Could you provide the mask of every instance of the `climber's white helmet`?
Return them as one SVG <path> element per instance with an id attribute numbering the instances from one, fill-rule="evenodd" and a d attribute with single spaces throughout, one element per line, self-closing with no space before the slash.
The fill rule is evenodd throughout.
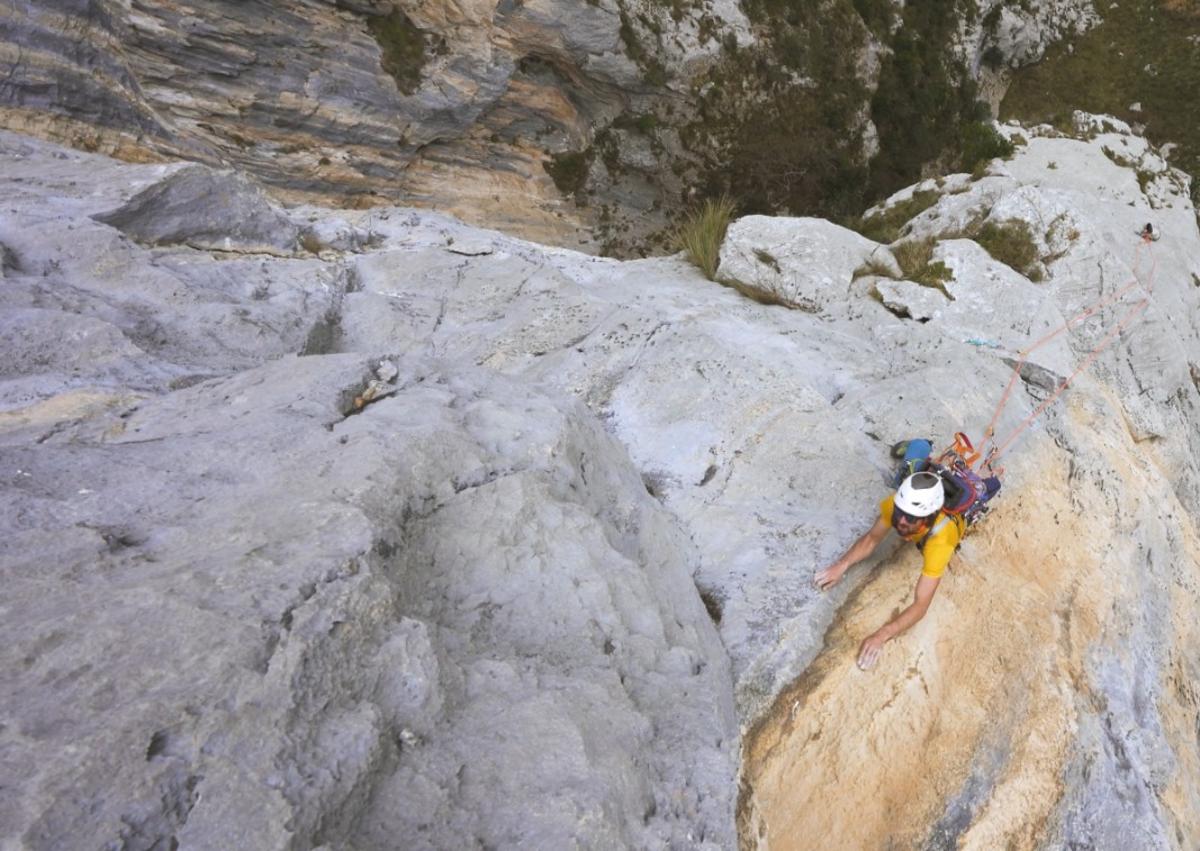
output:
<path id="1" fill-rule="evenodd" d="M 917 518 L 923 518 L 931 516 L 941 509 L 945 500 L 945 492 L 941 478 L 930 472 L 917 472 L 906 478 L 900 485 L 895 495 L 894 506 L 907 515 Z"/>

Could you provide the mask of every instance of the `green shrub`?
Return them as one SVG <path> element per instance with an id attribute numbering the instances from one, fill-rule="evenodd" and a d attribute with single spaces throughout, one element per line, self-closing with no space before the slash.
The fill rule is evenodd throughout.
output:
<path id="1" fill-rule="evenodd" d="M 1011 156 L 1015 147 L 989 124 L 982 122 L 972 122 L 962 126 L 960 134 L 961 156 L 960 166 L 963 171 L 973 171 L 981 163 L 985 164 L 994 158 L 1005 158 Z"/>
<path id="2" fill-rule="evenodd" d="M 867 27 L 878 37 L 885 37 L 889 35 L 894 13 L 894 5 L 888 0 L 853 0 L 853 6 Z"/>
<path id="3" fill-rule="evenodd" d="M 1035 265 L 1038 260 L 1037 248 L 1031 229 L 1027 223 L 1021 220 L 1010 219 L 998 224 L 990 222 L 981 227 L 975 239 L 992 257 L 1028 277 L 1039 275 L 1040 271 Z"/>
<path id="4" fill-rule="evenodd" d="M 879 135 L 880 153 L 872 160 L 868 197 L 885 196 L 918 179 L 927 164 L 952 153 L 958 142 L 958 134 L 952 129 L 981 118 L 976 84 L 949 46 L 957 36 L 959 21 L 956 2 L 925 2 L 904 4 L 903 23 L 891 40 L 891 54 L 885 57 L 880 73 L 879 82 L 871 102 L 871 114 Z"/>
<path id="5" fill-rule="evenodd" d="M 367 24 L 381 51 L 381 63 L 384 71 L 394 78 L 400 91 L 405 94 L 413 94 L 420 85 L 421 73 L 425 63 L 425 46 L 423 33 L 416 28 L 402 11 L 397 10 L 388 15 L 369 18 Z"/>
<path id="6" fill-rule="evenodd" d="M 622 9 L 619 14 L 619 36 L 624 44 L 628 56 L 642 69 L 644 82 L 654 87 L 661 87 L 669 81 L 670 76 L 665 67 L 656 56 L 656 47 L 647 48 L 640 40 L 627 12 Z M 652 21 L 644 16 L 639 16 L 639 20 L 661 43 L 661 32 Z"/>
<path id="7" fill-rule="evenodd" d="M 981 118 L 975 83 L 952 49 L 963 14 L 972 15 L 974 0 L 896 4 L 887 0 L 742 0 L 743 11 L 764 35 L 755 44 L 736 49 L 731 41 L 721 59 L 692 86 L 698 102 L 697 120 L 680 128 L 681 145 L 695 156 L 697 174 L 690 182 L 712 195 L 726 191 L 738 201 L 739 212 L 818 216 L 837 221 L 851 220 L 868 206 L 921 179 L 930 164 L 956 162 L 961 124 Z M 858 62 L 872 37 L 883 46 L 879 80 L 872 95 Z M 862 111 L 866 102 L 879 135 L 879 153 L 868 161 L 863 158 Z M 899 234 L 876 231 L 870 238 L 892 242 Z M 885 221 L 859 225 L 889 227 Z"/>
<path id="8" fill-rule="evenodd" d="M 683 145 L 696 155 L 699 174 L 696 180 L 710 196 L 726 191 L 737 200 L 740 213 L 812 215 L 835 219 L 859 213 L 869 204 L 864 202 L 867 167 L 863 161 L 860 133 L 847 130 L 861 126 L 861 108 L 868 94 L 855 63 L 869 36 L 850 0 L 747 0 L 742 5 L 750 19 L 763 23 L 767 35 L 759 42 L 728 53 L 695 84 L 699 102 L 697 119 L 679 130 Z"/>
<path id="9" fill-rule="evenodd" d="M 581 152 L 570 152 L 553 155 L 549 162 L 543 162 L 543 168 L 550 176 L 559 190 L 567 195 L 575 193 L 582 189 L 585 184 L 594 154 L 594 150 L 590 148 Z"/>
<path id="10" fill-rule="evenodd" d="M 913 218 L 937 202 L 941 194 L 933 190 L 921 190 L 913 193 L 911 197 L 869 217 L 851 221 L 850 226 L 864 236 L 877 242 L 889 244 L 899 238 L 902 227 Z"/>
<path id="11" fill-rule="evenodd" d="M 709 280 L 714 280 L 719 260 L 719 251 L 735 209 L 735 203 L 727 195 L 712 199 L 708 199 L 698 208 L 689 213 L 676 232 L 676 244 L 686 255 L 688 260 L 698 267 Z"/>

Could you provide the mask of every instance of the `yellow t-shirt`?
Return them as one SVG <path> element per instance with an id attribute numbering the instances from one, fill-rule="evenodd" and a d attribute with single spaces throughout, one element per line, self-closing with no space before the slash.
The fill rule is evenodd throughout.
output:
<path id="1" fill-rule="evenodd" d="M 929 536 L 923 547 L 924 564 L 922 575 L 932 578 L 941 578 L 962 536 L 961 518 L 949 516 L 950 522 L 944 523 L 936 533 Z M 894 502 L 894 495 L 890 495 L 880 503 L 880 516 L 886 524 L 891 524 Z M 919 542 L 926 532 L 925 527 L 911 536 L 901 536 L 910 541 Z M 943 514 L 939 513 L 935 518 L 932 525 L 936 526 Z"/>

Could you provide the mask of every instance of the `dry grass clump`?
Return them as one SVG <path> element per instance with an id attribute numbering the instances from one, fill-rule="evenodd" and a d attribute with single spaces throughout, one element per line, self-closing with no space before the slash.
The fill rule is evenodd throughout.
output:
<path id="1" fill-rule="evenodd" d="M 329 247 L 321 239 L 313 230 L 304 230 L 301 234 L 299 240 L 300 246 L 307 252 L 314 255 L 318 255 Z"/>
<path id="2" fill-rule="evenodd" d="M 857 268 L 853 271 L 852 277 L 856 279 L 860 277 L 867 276 L 895 278 L 895 274 L 891 266 L 879 258 L 871 257 L 862 265 Z"/>
<path id="3" fill-rule="evenodd" d="M 1197 5 L 1196 0 L 1160 0 L 1161 5 L 1166 12 L 1182 17 L 1195 19 L 1200 17 L 1200 5 Z"/>
<path id="4" fill-rule="evenodd" d="M 735 210 L 735 202 L 726 195 L 713 199 L 708 199 L 698 208 L 689 213 L 677 230 L 675 240 L 679 249 L 685 253 L 688 260 L 698 267 L 709 280 L 714 280 L 719 260 L 720 248 Z"/>
<path id="5" fill-rule="evenodd" d="M 1032 280 L 1041 280 L 1041 271 L 1036 265 L 1039 259 L 1037 248 L 1031 229 L 1027 223 L 1018 219 L 1010 219 L 997 224 L 992 222 L 984 224 L 974 238 L 993 258 L 1009 266 Z"/>
<path id="6" fill-rule="evenodd" d="M 932 261 L 932 254 L 937 241 L 934 237 L 907 241 L 899 244 L 893 248 L 893 254 L 903 273 L 905 279 L 940 290 L 948 299 L 955 300 L 943 284 L 953 278 L 953 272 L 941 261 Z"/>

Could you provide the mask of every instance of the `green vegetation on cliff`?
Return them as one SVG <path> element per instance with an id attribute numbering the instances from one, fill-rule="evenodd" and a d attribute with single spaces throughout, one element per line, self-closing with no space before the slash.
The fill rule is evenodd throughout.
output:
<path id="1" fill-rule="evenodd" d="M 421 74 L 425 61 L 425 49 L 424 36 L 398 8 L 389 15 L 369 18 L 367 24 L 381 49 L 383 69 L 394 78 L 400 91 L 405 94 L 412 94 L 420 85 Z"/>
<path id="2" fill-rule="evenodd" d="M 700 98 L 700 118 L 683 133 L 684 144 L 707 159 L 703 184 L 710 195 L 728 191 L 745 213 L 837 214 L 859 208 L 867 170 L 861 162 L 861 111 L 868 93 L 855 65 L 869 33 L 849 0 L 747 0 L 746 11 L 772 35 L 767 47 L 740 49 L 729 43 L 724 60 L 696 85 Z"/>
<path id="3" fill-rule="evenodd" d="M 949 46 L 956 33 L 959 19 L 966 14 L 963 6 L 974 8 L 971 3 L 923 1 L 906 4 L 903 23 L 891 39 L 892 54 L 885 60 L 878 87 L 871 102 L 871 115 L 879 134 L 880 152 L 871 162 L 870 182 L 867 191 L 869 201 L 882 198 L 920 178 L 923 166 L 951 155 L 950 167 L 972 168 L 976 160 L 962 161 L 963 142 L 978 136 L 978 122 L 990 116 L 985 105 L 977 102 L 975 85 L 961 65 L 955 61 Z"/>
<path id="4" fill-rule="evenodd" d="M 765 38 L 758 48 L 741 48 L 728 43 L 725 58 L 696 86 L 701 108 L 700 119 L 683 132 L 684 144 L 707 161 L 701 182 L 707 195 L 729 192 L 743 212 L 813 215 L 847 221 L 871 204 L 920 179 L 930 164 L 969 170 L 981 159 L 1007 154 L 1003 141 L 980 122 L 988 112 L 977 100 L 975 85 L 950 48 L 960 20 L 977 14 L 973 0 L 912 0 L 899 12 L 887 0 L 746 0 L 743 7 Z M 871 39 L 887 45 L 874 95 L 859 63 Z M 878 129 L 879 152 L 868 162 L 862 155 L 867 116 Z"/>
<path id="5" fill-rule="evenodd" d="M 1072 43 L 1053 46 L 1040 63 L 1017 71 L 1001 107 L 1001 117 L 1069 126 L 1073 109 L 1110 114 L 1134 124 L 1144 124 L 1147 137 L 1157 144 L 1175 142 L 1178 146 L 1170 161 L 1193 176 L 1193 198 L 1200 200 L 1200 58 L 1200 7 L 1192 0 L 1099 0 L 1096 7 L 1105 20 Z"/>

